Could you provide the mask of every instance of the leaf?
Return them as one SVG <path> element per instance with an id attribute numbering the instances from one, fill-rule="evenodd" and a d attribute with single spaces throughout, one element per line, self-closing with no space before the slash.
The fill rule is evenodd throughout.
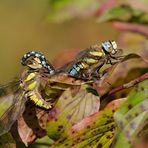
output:
<path id="1" fill-rule="evenodd" d="M 50 110 L 47 111 L 39 108 L 34 105 L 35 104 L 30 101 L 26 103 L 26 107 L 25 111 L 21 117 L 18 120 L 13 127 L 11 131 L 16 141 L 21 142 L 22 142 L 27 146 L 32 143 L 38 138 L 44 137 L 46 134 L 46 125 L 48 117 L 48 112 L 49 114 Z M 78 87 L 84 83 L 85 82 L 79 81 L 81 80 L 76 80 L 73 78 L 68 77 L 68 75 L 59 73 L 61 74 L 56 74 L 51 77 L 43 77 L 45 80 L 42 82 L 47 83 L 47 85 L 43 87 L 43 86 L 38 90 L 39 92 L 45 100 L 51 102 L 53 99 L 53 106 L 54 104 L 65 90 L 71 86 L 72 87 L 73 85 Z"/>
<path id="2" fill-rule="evenodd" d="M 118 128 L 115 140 L 114 141 L 114 147 L 121 147 L 119 146 L 123 145 L 126 147 L 130 147 L 136 137 L 138 133 L 148 121 L 148 80 L 144 80 L 146 81 L 141 82 L 129 95 L 127 99 L 122 105 L 116 112 L 114 116 L 116 122 L 118 126 Z"/>
<path id="3" fill-rule="evenodd" d="M 123 100 L 124 99 L 118 99 L 120 100 L 111 101 L 113 102 L 109 103 L 107 107 L 102 111 L 98 112 L 83 119 L 74 125 L 69 129 L 66 130 L 65 136 L 60 138 L 54 145 L 53 143 L 53 147 L 60 147 L 58 148 L 67 147 L 81 148 L 84 147 L 104 147 L 108 148 L 111 143 L 113 139 L 115 127 L 115 123 L 113 118 L 113 114 L 116 109 L 117 109 L 119 105 Z"/>
<path id="4" fill-rule="evenodd" d="M 35 143 L 31 144 L 31 146 L 29 147 L 34 148 L 34 147 L 37 148 L 47 148 L 51 147 L 51 143 L 52 145 L 54 141 L 52 140 L 47 136 L 44 137 L 39 139 L 37 139 Z"/>
<path id="5" fill-rule="evenodd" d="M 124 6 L 116 6 L 118 7 L 114 7 L 110 9 L 105 11 L 104 14 L 103 14 L 100 16 L 98 21 L 101 22 L 110 21 L 116 19 L 122 19 L 122 22 L 124 20 L 125 21 L 129 19 L 130 19 L 131 15 L 129 11 L 130 9 L 130 7 L 128 6 L 122 7 Z M 124 15 L 126 17 L 121 17 Z"/>
<path id="6" fill-rule="evenodd" d="M 121 6 L 117 6 L 110 9 L 104 12 L 104 14 L 100 16 L 99 20 L 98 20 L 99 22 L 114 21 L 133 22 L 131 23 L 146 24 L 144 25 L 148 24 L 148 13 L 144 11 L 139 9 L 135 9 L 131 7 L 128 5 L 119 5 Z"/>
<path id="7" fill-rule="evenodd" d="M 57 147 L 61 148 L 65 146 L 70 147 L 74 147 L 78 148 L 85 147 L 90 147 L 100 145 L 104 145 L 108 140 L 112 139 L 114 134 L 115 124 L 112 117 L 113 113 L 111 110 L 107 110 L 100 113 L 101 112 L 92 115 L 86 118 L 85 118 L 77 124 L 75 125 L 68 131 L 66 139 L 65 137 L 64 137 L 60 139 L 55 143 L 55 147 Z M 82 124 L 82 129 L 81 127 Z"/>
<path id="8" fill-rule="evenodd" d="M 95 113 L 96 112 L 99 110 L 100 102 L 98 94 L 90 85 L 84 84 L 80 86 L 72 86 L 68 88 L 63 92 L 54 108 L 50 113 L 49 111 L 49 120 L 47 124 L 47 133 L 49 137 L 53 139 L 57 139 L 61 137 L 60 136 L 64 135 L 64 131 L 69 128 L 73 125 L 79 121 L 83 118 Z"/>
<path id="9" fill-rule="evenodd" d="M 16 145 L 14 140 L 10 133 L 6 133 L 8 134 L 5 134 L 1 136 L 0 137 L 0 147 L 3 148 L 16 148 Z"/>
<path id="10" fill-rule="evenodd" d="M 66 20 L 67 20 L 77 17 L 82 17 L 91 16 L 89 15 L 94 14 L 98 7 L 99 2 L 96 0 L 65 0 L 51 0 L 50 3 L 50 12 L 48 18 L 49 21 L 58 22 L 60 23 Z"/>
<path id="11" fill-rule="evenodd" d="M 13 135 L 15 140 L 19 142 L 22 142 L 27 146 L 32 143 L 38 138 L 44 137 L 46 134 L 46 125 L 48 114 L 48 112 L 38 108 L 34 106 L 35 105 L 31 102 L 28 102 L 26 105 L 26 109 L 24 113 L 23 114 L 13 126 L 13 128 L 11 130 L 12 135 Z"/>
<path id="12" fill-rule="evenodd" d="M 148 61 L 146 59 L 139 55 L 134 53 L 130 53 L 132 54 L 128 54 L 124 56 L 123 56 L 119 62 L 111 66 L 107 69 L 105 69 L 103 73 L 105 73 L 103 77 L 96 84 L 96 88 L 98 92 L 100 95 L 102 102 L 105 97 L 106 97 L 108 91 L 109 92 L 111 88 L 112 87 L 116 87 L 122 85 L 124 84 L 122 83 L 128 82 L 137 77 L 141 75 L 145 69 L 147 70 Z M 120 98 L 122 96 L 119 96 L 116 98 Z"/>
<path id="13" fill-rule="evenodd" d="M 26 105 L 26 109 L 22 116 L 18 120 L 13 127 L 11 131 L 16 141 L 21 142 L 22 142 L 27 146 L 33 142 L 38 138 L 44 137 L 46 134 L 46 125 L 48 117 L 48 112 L 50 115 L 50 110 L 48 111 L 43 110 L 37 107 L 31 102 L 27 102 Z M 62 94 L 65 91 L 71 87 L 79 88 L 82 85 L 86 83 L 80 80 L 75 80 L 74 78 L 70 77 L 69 78 L 67 74 L 57 73 L 59 74 L 56 74 L 51 77 L 46 77 L 45 82 L 48 84 L 42 88 L 39 89 L 39 92 L 46 101 L 50 101 L 50 103 L 52 98 L 53 102 L 56 102 Z M 73 96 L 75 92 L 73 89 L 73 94 Z M 88 87 L 88 91 L 89 93 L 89 89 Z"/>

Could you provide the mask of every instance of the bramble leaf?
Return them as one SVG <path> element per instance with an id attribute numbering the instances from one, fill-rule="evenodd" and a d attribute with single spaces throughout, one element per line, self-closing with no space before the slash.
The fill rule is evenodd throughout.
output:
<path id="1" fill-rule="evenodd" d="M 103 145 L 108 141 L 112 140 L 114 134 L 115 124 L 112 117 L 113 117 L 113 113 L 112 110 L 108 110 L 106 109 L 105 111 L 96 113 L 91 116 L 87 117 L 82 120 L 77 124 L 67 131 L 67 137 L 62 137 L 56 142 L 55 146 L 59 147 L 61 148 L 65 146 L 70 147 L 74 147 L 78 148 L 83 147 L 89 147 L 94 146 L 94 147 L 98 145 Z"/>
<path id="2" fill-rule="evenodd" d="M 116 109 L 117 109 L 119 105 L 124 99 L 118 99 L 120 100 L 111 101 L 113 102 L 109 103 L 105 110 L 98 112 L 83 119 L 66 131 L 65 137 L 61 137 L 54 145 L 56 147 L 72 147 L 76 148 L 87 147 L 109 147 L 113 139 L 115 127 L 115 123 L 113 118 L 113 114 Z"/>
<path id="3" fill-rule="evenodd" d="M 119 5 L 121 6 L 117 6 L 110 9 L 104 12 L 105 13 L 101 15 L 99 19 L 99 22 L 112 21 L 120 21 L 129 22 L 143 24 L 148 24 L 148 13 L 145 11 L 139 9 L 135 9 L 131 7 L 128 5 Z"/>
<path id="4" fill-rule="evenodd" d="M 48 20 L 56 22 L 60 22 L 60 23 L 66 20 L 67 20 L 77 17 L 83 17 L 90 16 L 90 15 L 95 13 L 98 8 L 99 2 L 95 0 L 64 0 L 60 1 L 62 0 L 51 0 L 50 3 L 50 12 L 48 18 Z M 88 13 L 89 11 L 89 15 Z"/>
<path id="5" fill-rule="evenodd" d="M 83 84 L 85 85 L 79 86 L 74 86 L 68 87 L 66 91 L 65 90 L 59 99 L 54 109 L 49 112 L 49 120 L 47 124 L 47 133 L 50 138 L 56 139 L 56 140 L 60 138 L 61 135 L 63 135 L 65 130 L 69 128 L 76 123 L 81 120 L 81 119 L 86 117 L 97 112 L 98 112 L 100 105 L 100 100 L 97 92 L 89 85 Z"/>
<path id="6" fill-rule="evenodd" d="M 129 147 L 133 144 L 133 140 L 135 139 L 137 135 L 147 123 L 148 119 L 148 80 L 144 80 L 146 81 L 141 82 L 129 95 L 127 99 L 122 105 L 116 112 L 114 116 L 117 124 L 118 128 L 115 140 L 113 145 L 118 148 L 119 147 L 122 145 L 126 146 L 124 147 Z"/>

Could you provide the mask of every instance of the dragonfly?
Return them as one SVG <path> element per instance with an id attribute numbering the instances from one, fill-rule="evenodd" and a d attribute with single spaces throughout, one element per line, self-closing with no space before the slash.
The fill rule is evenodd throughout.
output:
<path id="1" fill-rule="evenodd" d="M 86 101 L 88 102 L 88 106 L 90 106 L 89 100 L 93 101 L 94 106 L 89 108 L 87 116 L 91 113 L 97 112 L 99 108 L 99 98 L 97 93 L 92 87 L 93 81 L 90 80 L 95 77 L 95 73 L 98 77 L 98 73 L 101 67 L 106 64 L 113 64 L 112 58 L 113 60 L 114 58 L 117 63 L 118 57 L 115 56 L 118 51 L 117 48 L 116 42 L 112 41 L 107 41 L 99 45 L 94 45 L 89 48 L 84 50 L 78 54 L 75 60 L 71 62 L 56 70 L 54 68 L 48 61 L 42 53 L 34 51 L 29 52 L 24 55 L 21 60 L 21 64 L 27 68 L 22 74 L 21 78 L 10 83 L 4 86 L 0 86 L 0 107 L 2 111 L 0 114 L 0 135 L 4 134 L 10 130 L 13 124 L 23 113 L 25 109 L 25 103 L 29 101 L 33 102 L 35 105 L 44 110 L 49 110 L 53 108 L 56 100 L 61 97 L 60 102 L 63 102 L 64 98 L 67 97 L 72 98 L 68 100 L 74 99 L 76 104 L 78 99 L 80 99 L 82 104 L 86 106 Z M 84 115 L 85 109 L 80 114 Z M 94 96 L 90 99 L 90 94 Z M 80 105 L 77 105 L 78 110 Z M 77 110 L 74 107 L 73 110 Z M 67 107 L 72 107 L 68 105 Z M 62 93 L 65 92 L 65 94 Z"/>
<path id="2" fill-rule="evenodd" d="M 0 117 L 0 135 L 2 135 L 9 131 L 14 123 L 23 113 L 25 109 L 25 105 L 27 101 L 29 101 L 33 102 L 36 106 L 45 110 L 50 110 L 52 107 L 52 103 L 50 103 L 54 100 L 50 100 L 50 102 L 45 101 L 41 95 L 42 94 L 38 91 L 41 90 L 43 86 L 44 87 L 46 80 L 46 78 L 53 74 L 55 70 L 53 66 L 52 66 L 41 52 L 34 51 L 30 51 L 23 56 L 21 60 L 21 64 L 26 67 L 26 69 L 22 74 L 21 78 L 13 81 L 7 84 L 0 87 L 0 110 L 1 108 Z"/>
<path id="3" fill-rule="evenodd" d="M 105 64 L 109 64 L 112 65 L 120 61 L 122 57 L 123 56 L 117 56 L 120 50 L 117 47 L 117 45 L 115 41 L 109 41 L 111 40 L 100 43 L 102 44 L 98 44 L 91 46 L 91 47 L 84 50 L 80 51 L 76 57 L 75 60 L 67 64 L 58 71 L 63 71 L 67 72 L 72 76 L 80 79 L 87 80 L 96 79 L 94 78 L 100 79 L 102 76 L 102 72 L 101 74 L 100 70 Z"/>

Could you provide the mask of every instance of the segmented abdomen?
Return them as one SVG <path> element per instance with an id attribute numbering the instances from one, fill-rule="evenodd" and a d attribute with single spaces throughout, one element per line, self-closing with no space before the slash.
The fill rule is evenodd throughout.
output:
<path id="1" fill-rule="evenodd" d="M 41 83 L 39 79 L 37 79 L 38 75 L 38 73 L 36 72 L 32 72 L 30 73 L 25 73 L 25 74 L 22 80 L 21 86 L 24 90 L 25 92 L 25 96 L 30 100 L 37 106 L 45 109 L 50 109 L 52 107 L 51 104 L 51 103 L 45 101 L 42 97 L 38 91 L 39 91 L 39 89 L 40 83 Z"/>
<path id="2" fill-rule="evenodd" d="M 80 71 L 85 69 L 89 66 L 87 64 L 82 62 L 79 62 L 73 65 L 72 66 L 72 67 L 69 72 L 70 74 L 70 75 L 74 76 L 78 74 L 79 72 Z"/>
<path id="3" fill-rule="evenodd" d="M 105 55 L 105 54 L 102 49 L 98 48 L 100 49 L 96 49 L 98 50 L 95 49 L 99 47 L 93 46 L 89 49 L 87 49 L 79 53 L 69 71 L 69 73 L 71 76 L 75 76 L 80 78 L 84 78 L 89 77 L 87 76 L 91 74 L 89 73 L 93 73 L 94 68 L 96 71 L 96 67 L 100 68 L 100 64 L 102 66 L 104 64 L 105 60 L 104 61 Z"/>
<path id="4" fill-rule="evenodd" d="M 52 108 L 52 105 L 41 98 L 36 94 L 33 92 L 29 92 L 27 95 L 28 99 L 34 102 L 35 105 L 37 106 L 48 110 L 48 109 Z"/>

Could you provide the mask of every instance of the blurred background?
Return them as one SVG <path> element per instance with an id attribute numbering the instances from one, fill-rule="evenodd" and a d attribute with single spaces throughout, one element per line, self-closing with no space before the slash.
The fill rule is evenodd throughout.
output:
<path id="1" fill-rule="evenodd" d="M 54 65 L 58 67 L 62 65 L 70 59 L 81 49 L 87 48 L 91 45 L 98 43 L 105 40 L 116 40 L 119 48 L 124 48 L 124 51 L 131 52 L 131 51 L 138 52 L 142 50 L 146 50 L 147 46 L 147 32 L 145 27 L 147 27 L 148 18 L 146 4 L 148 4 L 147 0 L 143 0 L 140 2 L 137 0 L 131 1 L 101 0 L 40 0 L 27 0 L 23 1 L 17 0 L 1 0 L 0 3 L 0 62 L 1 73 L 0 74 L 0 83 L 5 83 L 9 81 L 13 78 L 20 75 L 23 68 L 20 63 L 20 59 L 24 53 L 31 50 L 35 50 L 43 52 L 46 56 Z M 145 21 L 141 21 L 132 18 L 134 13 L 137 15 L 140 20 L 141 10 L 143 15 L 147 15 L 141 20 Z M 144 27 L 141 32 L 134 25 L 135 29 L 131 27 L 131 23 L 135 25 L 143 25 Z M 115 9 L 108 13 L 107 11 L 111 9 Z M 125 23 L 129 22 L 129 26 Z M 125 7 L 126 4 L 129 8 Z"/>
<path id="2" fill-rule="evenodd" d="M 53 22 L 48 22 L 49 9 L 50 5 L 49 4 L 49 0 L 29 0 L 25 1 L 13 0 L 14 1 L 6 0 L 2 0 L 0 3 L 0 16 L 1 20 L 0 27 L 0 65 L 1 69 L 0 78 L 0 82 L 3 83 L 8 81 L 19 74 L 22 67 L 20 64 L 20 59 L 24 53 L 31 50 L 35 50 L 43 52 L 49 60 L 49 61 L 53 61 L 58 53 L 65 49 L 70 49 L 64 54 L 68 55 L 71 49 L 80 49 L 88 47 L 93 44 L 102 40 L 113 39 L 117 39 L 118 33 L 109 23 L 98 24 L 95 19 L 91 18 L 85 19 L 80 19 L 76 18 L 72 20 L 67 20 L 69 21 L 59 23 Z"/>
<path id="3" fill-rule="evenodd" d="M 119 48 L 123 49 L 123 54 L 132 53 L 138 53 L 144 58 L 148 59 L 148 8 L 147 10 L 148 0 L 132 0 L 134 1 L 126 0 L 0 0 L 0 70 L 1 68 L 0 77 L 0 85 L 11 81 L 15 77 L 19 77 L 23 68 L 20 63 L 21 57 L 27 52 L 31 50 L 42 51 L 49 61 L 56 67 L 60 67 L 73 58 L 77 54 L 79 50 L 85 49 L 94 44 L 99 43 L 105 40 L 115 40 L 117 43 Z M 36 144 L 29 147 L 37 147 L 42 148 L 47 147 L 45 142 L 49 143 L 49 139 L 42 139 L 40 144 L 40 141 Z M 42 145 L 43 142 L 46 146 Z"/>

